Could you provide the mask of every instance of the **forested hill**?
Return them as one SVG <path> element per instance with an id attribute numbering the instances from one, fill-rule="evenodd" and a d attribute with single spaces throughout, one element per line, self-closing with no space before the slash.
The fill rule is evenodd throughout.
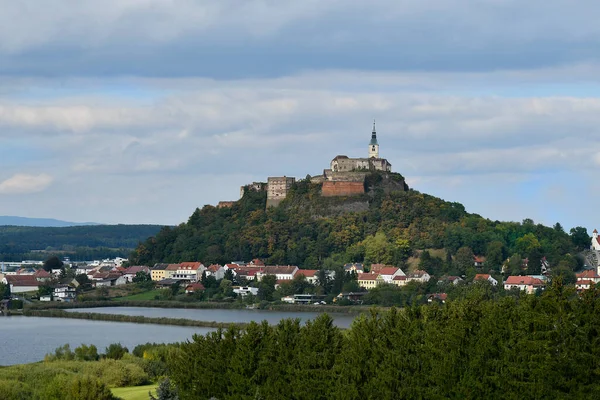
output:
<path id="1" fill-rule="evenodd" d="M 0 226 L 0 258 L 4 261 L 20 261 L 24 259 L 45 259 L 50 254 L 54 254 L 71 257 L 72 260 L 86 260 L 100 258 L 120 256 L 127 256 L 142 241 L 153 235 L 157 234 L 162 227 L 158 225 L 98 225 L 96 226 L 49 227 Z"/>
<path id="2" fill-rule="evenodd" d="M 242 199 L 229 208 L 204 207 L 195 211 L 187 222 L 174 228 L 163 228 L 160 233 L 141 244 L 131 256 L 132 263 L 151 264 L 158 262 L 175 262 L 198 260 L 206 264 L 230 262 L 234 260 L 249 260 L 258 257 L 270 264 L 289 264 L 307 268 L 331 268 L 347 262 L 384 263 L 402 266 L 419 249 L 445 249 L 445 258 L 427 258 L 425 268 L 436 274 L 447 273 L 461 274 L 472 261 L 473 254 L 487 257 L 485 269 L 498 271 L 509 255 L 515 269 L 521 269 L 521 259 L 529 258 L 529 273 L 539 272 L 541 258 L 545 256 L 551 265 L 574 269 L 579 267 L 574 255 L 590 245 L 585 228 L 574 228 L 567 234 L 559 224 L 549 228 L 527 219 L 521 223 L 492 221 L 475 214 L 467 214 L 462 204 L 450 202 L 412 190 L 395 191 L 383 184 L 380 176 L 374 175 L 367 179 L 369 192 L 358 197 L 338 198 L 325 198 L 320 196 L 320 185 L 312 184 L 307 180 L 296 183 L 287 198 L 276 208 L 265 209 L 266 193 L 247 191 Z M 468 261 L 462 265 L 451 261 L 462 258 Z"/>

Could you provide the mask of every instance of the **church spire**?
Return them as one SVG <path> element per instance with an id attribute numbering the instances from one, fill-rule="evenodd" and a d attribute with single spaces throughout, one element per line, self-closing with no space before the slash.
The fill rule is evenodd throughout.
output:
<path id="1" fill-rule="evenodd" d="M 375 119 L 373 123 L 372 136 L 369 145 L 369 158 L 379 158 L 379 147 L 376 134 Z"/>

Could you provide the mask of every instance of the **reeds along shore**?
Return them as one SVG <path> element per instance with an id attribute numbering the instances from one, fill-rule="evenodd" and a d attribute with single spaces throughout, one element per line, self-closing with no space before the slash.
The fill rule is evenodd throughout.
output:
<path id="1" fill-rule="evenodd" d="M 26 309 L 22 314 L 26 316 L 37 317 L 62 318 L 81 319 L 102 321 L 119 322 L 125 322 L 147 324 L 169 325 L 195 327 L 220 328 L 225 328 L 234 327 L 243 328 L 248 325 L 245 323 L 227 323 L 211 321 L 202 321 L 178 318 L 151 317 L 122 315 L 79 312 L 67 312 L 62 310 L 52 309 L 42 310 Z"/>
<path id="2" fill-rule="evenodd" d="M 247 308 L 245 304 L 237 303 L 229 303 L 221 302 L 217 303 L 209 302 L 192 302 L 147 300 L 134 301 L 130 300 L 103 300 L 101 301 L 89 301 L 78 303 L 50 302 L 42 302 L 26 306 L 30 310 L 57 309 L 90 308 L 101 307 L 141 307 L 164 308 L 195 309 L 243 309 Z M 295 312 L 313 312 L 344 313 L 355 314 L 367 311 L 372 307 L 366 306 L 351 306 L 317 305 L 283 304 L 269 304 L 259 307 L 255 307 L 265 310 Z M 385 308 L 378 307 L 380 310 Z"/>

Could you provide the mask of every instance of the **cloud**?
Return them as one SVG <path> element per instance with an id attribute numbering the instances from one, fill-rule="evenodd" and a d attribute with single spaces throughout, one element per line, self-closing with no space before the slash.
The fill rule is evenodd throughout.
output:
<path id="1" fill-rule="evenodd" d="M 578 1 L 557 0 L 550 3 L 541 0 L 519 1 L 410 0 L 405 1 L 389 0 L 270 1 L 250 2 L 243 0 L 176 0 L 167 2 L 159 0 L 82 0 L 75 3 L 66 0 L 20 1 L 0 0 L 0 73 L 19 76 L 201 76 L 221 79 L 284 76 L 306 70 L 349 69 L 384 71 L 404 70 L 453 71 L 488 71 L 500 69 L 529 69 L 599 60 L 600 29 L 595 18 L 600 8 L 597 2 L 590 0 Z"/>
<path id="2" fill-rule="evenodd" d="M 44 173 L 36 175 L 18 173 L 0 183 L 0 194 L 26 194 L 44 191 L 54 180 L 52 176 Z"/>

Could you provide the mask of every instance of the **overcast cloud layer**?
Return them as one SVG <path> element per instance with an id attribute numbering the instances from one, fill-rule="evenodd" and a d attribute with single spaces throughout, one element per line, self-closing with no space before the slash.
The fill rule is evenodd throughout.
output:
<path id="1" fill-rule="evenodd" d="M 299 176 L 320 174 L 335 155 L 366 156 L 372 119 L 376 117 L 381 152 L 415 189 L 465 204 L 468 210 L 492 219 L 517 220 L 529 217 L 541 223 L 594 228 L 595 200 L 600 193 L 595 173 L 600 165 L 600 26 L 595 19 L 600 9 L 598 2 L 536 1 L 364 1 L 120 0 L 70 2 L 58 0 L 17 2 L 0 0 L 0 205 L 4 214 L 117 223 L 151 223 L 176 224 L 185 221 L 195 207 L 238 198 L 240 185 L 278 175 Z"/>

